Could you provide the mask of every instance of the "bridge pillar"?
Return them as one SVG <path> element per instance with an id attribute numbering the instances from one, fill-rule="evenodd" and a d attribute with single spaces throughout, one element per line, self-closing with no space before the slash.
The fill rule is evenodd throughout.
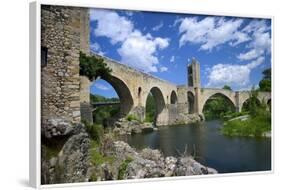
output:
<path id="1" fill-rule="evenodd" d="M 81 118 L 82 122 L 84 120 L 90 123 L 93 123 L 92 107 L 90 103 L 90 87 L 91 83 L 88 78 L 84 76 L 80 76 L 80 108 Z"/>

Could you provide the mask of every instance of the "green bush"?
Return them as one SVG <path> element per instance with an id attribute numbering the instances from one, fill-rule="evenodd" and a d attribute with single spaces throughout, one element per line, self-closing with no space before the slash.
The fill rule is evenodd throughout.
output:
<path id="1" fill-rule="evenodd" d="M 134 120 L 139 121 L 139 120 L 135 115 L 131 114 L 127 115 L 126 119 L 129 121 L 133 121 Z"/>
<path id="2" fill-rule="evenodd" d="M 100 150 L 100 144 L 97 142 L 93 140 L 91 142 L 90 154 L 91 158 L 92 165 L 93 164 L 97 166 L 100 166 L 101 164 L 106 163 L 112 164 L 114 160 L 114 157 L 112 156 L 107 156 L 103 155 L 101 151 Z"/>
<path id="3" fill-rule="evenodd" d="M 233 136 L 251 136 L 260 137 L 266 132 L 271 130 L 271 113 L 262 109 L 259 109 L 255 112 L 258 113 L 254 116 L 249 116 L 251 117 L 247 120 L 242 121 L 240 120 L 236 120 L 228 121 L 224 123 L 224 127 L 222 129 L 222 133 L 226 135 Z"/>
<path id="4" fill-rule="evenodd" d="M 103 126 L 99 124 L 90 124 L 89 122 L 85 121 L 82 122 L 85 124 L 85 125 L 87 133 L 90 135 L 91 139 L 96 140 L 94 141 L 100 142 L 103 134 Z"/>
<path id="5" fill-rule="evenodd" d="M 131 161 L 132 163 L 133 159 L 132 158 L 128 158 L 122 162 L 119 168 L 118 175 L 118 180 L 124 179 L 124 176 L 128 166 Z"/>
<path id="6" fill-rule="evenodd" d="M 79 72 L 81 76 L 87 76 L 89 80 L 91 80 L 96 79 L 99 75 L 101 78 L 105 78 L 109 76 L 112 71 L 106 64 L 102 58 L 99 58 L 95 56 L 88 56 L 85 54 L 81 52 L 80 51 L 79 63 L 80 62 L 79 67 L 80 65 L 80 70 Z"/>

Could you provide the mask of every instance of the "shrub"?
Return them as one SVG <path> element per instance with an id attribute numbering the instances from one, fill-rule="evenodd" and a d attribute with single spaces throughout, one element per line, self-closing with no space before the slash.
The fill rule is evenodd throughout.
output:
<path id="1" fill-rule="evenodd" d="M 139 120 L 135 115 L 131 114 L 127 115 L 126 119 L 129 121 L 133 121 L 134 120 L 139 121 Z"/>
<path id="2" fill-rule="evenodd" d="M 133 159 L 129 157 L 127 159 L 122 162 L 119 168 L 118 175 L 118 180 L 124 179 L 124 176 L 128 166 L 131 161 L 132 163 Z"/>
<path id="3" fill-rule="evenodd" d="M 100 142 L 103 134 L 103 126 L 99 124 L 90 124 L 89 122 L 85 121 L 82 122 L 85 124 L 85 125 L 87 133 L 90 135 L 91 139 L 96 140 L 94 141 Z"/>

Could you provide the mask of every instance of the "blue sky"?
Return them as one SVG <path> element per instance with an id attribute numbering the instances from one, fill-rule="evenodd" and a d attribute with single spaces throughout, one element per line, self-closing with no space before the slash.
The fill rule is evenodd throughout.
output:
<path id="1" fill-rule="evenodd" d="M 258 84 L 262 77 L 262 71 L 267 68 L 271 67 L 271 19 L 261 19 L 211 16 L 184 14 L 161 13 L 134 11 L 92 9 L 90 12 L 90 39 L 91 51 L 98 53 L 116 60 L 140 70 L 177 84 L 186 84 L 186 65 L 190 62 L 193 57 L 200 62 L 201 70 L 201 83 L 202 87 L 220 88 L 225 85 L 231 86 L 233 90 L 246 90 Z M 109 97 L 115 97 L 117 96 L 110 84 L 102 80 L 98 80 L 91 88 L 91 92 Z"/>

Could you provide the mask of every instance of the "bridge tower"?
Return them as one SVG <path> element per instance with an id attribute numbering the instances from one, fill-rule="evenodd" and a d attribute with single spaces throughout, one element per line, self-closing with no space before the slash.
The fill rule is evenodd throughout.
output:
<path id="1" fill-rule="evenodd" d="M 200 88 L 200 65 L 198 61 L 194 58 L 193 57 L 191 64 L 190 63 L 187 67 L 187 78 L 188 76 L 187 80 L 188 82 L 187 86 L 190 87 L 196 88 Z"/>
<path id="2" fill-rule="evenodd" d="M 199 113 L 200 93 L 201 84 L 200 77 L 200 65 L 198 61 L 194 58 L 193 57 L 191 62 L 187 67 L 187 86 L 188 88 L 192 88 L 194 91 L 194 104 L 193 102 L 194 108 L 193 107 L 194 113 L 196 113 L 202 114 L 200 113 Z M 190 106 L 189 104 L 188 106 Z"/>

